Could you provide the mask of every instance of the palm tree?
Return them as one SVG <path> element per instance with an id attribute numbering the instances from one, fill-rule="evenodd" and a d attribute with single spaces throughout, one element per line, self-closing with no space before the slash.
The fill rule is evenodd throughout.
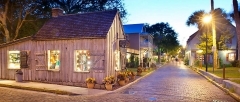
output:
<path id="1" fill-rule="evenodd" d="M 208 14 L 208 12 L 207 14 L 204 10 L 200 10 L 198 11 L 192 12 L 194 13 L 190 15 L 187 20 L 186 25 L 189 26 L 197 26 L 199 30 L 202 26 L 203 28 L 202 20 L 204 16 Z M 227 13 L 222 9 L 221 8 L 217 8 L 212 11 L 214 13 L 212 13 L 214 17 L 212 17 L 216 19 L 215 20 L 216 23 L 221 22 L 222 19 L 224 19 L 230 22 L 231 21 L 228 17 Z"/>
<path id="2" fill-rule="evenodd" d="M 238 1 L 237 0 L 233 0 L 234 15 L 234 18 L 236 25 L 237 37 L 238 41 L 237 39 L 238 43 L 238 56 L 237 56 L 239 61 L 240 61 L 239 57 L 240 59 L 240 52 L 239 54 L 240 48 L 240 21 L 238 9 Z"/>

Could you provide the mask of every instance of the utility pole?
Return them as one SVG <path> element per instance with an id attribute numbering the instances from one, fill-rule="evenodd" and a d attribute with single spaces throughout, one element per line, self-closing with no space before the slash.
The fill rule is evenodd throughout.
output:
<path id="1" fill-rule="evenodd" d="M 240 26 L 240 19 L 239 15 L 240 17 L 238 10 L 238 1 L 236 0 L 232 0 L 233 4 L 234 14 L 234 19 L 236 24 L 237 38 L 238 52 L 237 53 L 238 57 L 237 55 L 238 61 L 240 61 L 240 28 L 239 30 Z"/>
<path id="2" fill-rule="evenodd" d="M 212 36 L 213 40 L 213 44 L 212 48 L 213 54 L 213 71 L 214 73 L 214 69 L 217 68 L 217 54 L 216 39 L 216 35 L 215 22 L 215 18 L 213 13 L 214 9 L 214 0 L 211 0 L 211 8 L 212 22 L 212 34 L 213 38 Z"/>

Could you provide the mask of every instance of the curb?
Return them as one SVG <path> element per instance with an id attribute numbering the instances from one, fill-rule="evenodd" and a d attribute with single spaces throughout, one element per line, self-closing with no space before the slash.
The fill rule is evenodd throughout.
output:
<path id="1" fill-rule="evenodd" d="M 223 85 L 219 84 L 206 76 L 201 73 L 197 70 L 193 70 L 194 69 L 190 68 L 191 69 L 200 75 L 202 76 L 214 85 L 218 87 L 220 89 L 228 94 L 232 97 L 239 102 L 240 102 L 240 96 L 236 95 L 238 94 L 233 93 L 226 88 L 225 88 L 221 86 Z"/>
<path id="2" fill-rule="evenodd" d="M 128 84 L 121 87 L 115 90 L 102 93 L 94 95 L 90 95 L 92 96 L 96 96 L 106 94 L 117 92 L 121 91 L 127 88 L 131 85 L 136 83 L 142 79 L 148 76 L 153 73 L 157 70 L 163 66 L 165 65 L 161 65 L 160 67 L 155 69 L 154 71 L 150 72 L 143 76 L 137 79 L 130 83 L 128 83 Z"/>
<path id="3" fill-rule="evenodd" d="M 43 88 L 38 88 L 30 87 L 20 86 L 14 85 L 0 84 L 0 87 L 12 88 L 17 89 L 26 90 L 40 92 L 44 92 L 56 94 L 61 95 L 70 95 L 68 96 L 75 95 L 79 95 L 74 93 L 73 93 L 61 90 L 55 90 Z"/>

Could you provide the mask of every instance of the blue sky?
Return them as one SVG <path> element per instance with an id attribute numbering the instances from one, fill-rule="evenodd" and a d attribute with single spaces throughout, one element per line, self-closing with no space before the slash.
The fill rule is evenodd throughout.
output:
<path id="1" fill-rule="evenodd" d="M 211 0 L 124 0 L 126 10 L 127 10 L 128 14 L 126 22 L 124 24 L 148 23 L 151 25 L 152 24 L 163 22 L 168 22 L 171 27 L 178 33 L 178 39 L 181 45 L 186 45 L 187 40 L 190 35 L 197 31 L 197 27 L 193 26 L 190 26 L 190 27 L 186 25 L 186 22 L 189 16 L 195 11 L 202 10 L 206 10 L 204 11 L 209 12 L 211 8 L 210 1 Z M 232 0 L 214 0 L 214 8 L 222 8 L 227 12 L 229 12 L 233 10 L 232 5 Z"/>

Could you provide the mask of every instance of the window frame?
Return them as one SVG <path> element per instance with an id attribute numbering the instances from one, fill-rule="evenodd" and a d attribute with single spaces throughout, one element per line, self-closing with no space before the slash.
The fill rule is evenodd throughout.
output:
<path id="1" fill-rule="evenodd" d="M 91 66 L 91 60 L 90 57 L 91 59 L 89 52 L 89 50 L 74 50 L 74 72 L 90 72 Z M 81 66 L 80 64 L 78 69 L 78 64 L 81 62 L 78 63 L 77 59 L 78 61 L 77 56 L 80 55 L 81 56 L 86 55 L 86 61 L 85 65 L 87 68 L 87 70 L 79 70 L 84 68 L 80 68 Z M 84 53 L 81 55 L 79 54 Z"/>
<path id="2" fill-rule="evenodd" d="M 230 61 L 230 62 L 235 60 L 236 56 L 234 52 L 230 53 L 229 52 L 227 58 L 228 56 L 228 61 Z"/>
<path id="3" fill-rule="evenodd" d="M 21 69 L 20 64 L 21 63 L 20 58 L 20 52 L 22 51 L 18 50 L 9 50 L 7 56 L 7 68 L 10 69 Z M 12 67 L 10 67 L 10 62 L 11 64 L 10 59 L 10 53 L 18 53 L 19 61 L 20 62 L 11 62 L 14 63 L 19 63 L 19 64 L 16 68 Z"/>
<path id="4" fill-rule="evenodd" d="M 61 51 L 59 50 L 47 50 L 47 58 L 48 58 L 47 62 L 48 66 L 47 64 L 47 70 L 54 71 L 59 71 L 60 70 L 61 62 Z M 51 65 L 52 67 L 51 62 L 51 51 L 57 51 L 55 52 L 59 55 L 57 57 L 59 58 L 57 58 L 59 61 L 55 63 L 54 68 L 55 69 L 51 69 Z M 56 69 L 56 63 L 59 63 L 58 67 Z"/>

